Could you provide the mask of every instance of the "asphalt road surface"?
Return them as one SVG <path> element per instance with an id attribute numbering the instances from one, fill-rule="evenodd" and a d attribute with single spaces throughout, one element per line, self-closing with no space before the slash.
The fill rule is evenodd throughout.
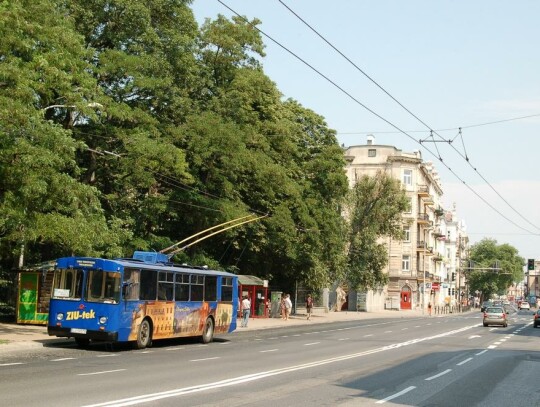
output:
<path id="1" fill-rule="evenodd" d="M 532 327 L 532 311 L 521 311 L 512 315 L 509 327 L 482 327 L 481 313 L 432 318 L 388 319 L 340 322 L 247 332 L 240 331 L 219 338 L 207 346 L 192 340 L 154 342 L 152 349 L 134 350 L 128 346 L 111 348 L 104 345 L 94 345 L 83 351 L 73 346 L 49 347 L 14 354 L 0 362 L 0 392 L 4 406 L 247 406 L 270 407 L 387 405 L 392 406 L 508 406 L 516 404 L 531 406 L 540 406 L 540 394 L 537 390 L 537 377 L 540 370 L 540 330 Z"/>

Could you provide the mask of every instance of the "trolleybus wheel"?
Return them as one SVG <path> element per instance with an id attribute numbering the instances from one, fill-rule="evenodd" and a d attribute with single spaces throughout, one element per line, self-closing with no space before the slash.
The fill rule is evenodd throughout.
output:
<path id="1" fill-rule="evenodd" d="M 140 324 L 137 336 L 136 345 L 137 349 L 143 349 L 151 346 L 152 340 L 152 332 L 150 323 L 146 318 Z"/>
<path id="2" fill-rule="evenodd" d="M 202 342 L 206 344 L 212 342 L 213 338 L 214 330 L 214 323 L 213 319 L 209 317 L 209 318 L 206 319 L 202 335 Z"/>

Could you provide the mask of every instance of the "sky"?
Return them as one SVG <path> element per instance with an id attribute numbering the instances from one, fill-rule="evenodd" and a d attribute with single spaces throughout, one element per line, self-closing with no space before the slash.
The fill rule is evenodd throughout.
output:
<path id="1" fill-rule="evenodd" d="M 334 0 L 193 0 L 192 9 L 199 24 L 220 14 L 230 18 L 234 13 L 225 6 L 250 19 L 257 18 L 263 22 L 258 27 L 263 33 L 266 56 L 261 60 L 264 71 L 277 86 L 285 98 L 291 98 L 324 117 L 328 126 L 336 131 L 339 142 L 345 146 L 366 144 L 367 134 L 373 134 L 377 145 L 393 145 L 405 152 L 421 151 L 424 160 L 433 162 L 441 178 L 444 209 L 451 209 L 455 204 L 457 216 L 465 221 L 471 245 L 486 237 L 515 246 L 521 257 L 540 260 L 540 26 L 540 0 L 439 0 Z"/>

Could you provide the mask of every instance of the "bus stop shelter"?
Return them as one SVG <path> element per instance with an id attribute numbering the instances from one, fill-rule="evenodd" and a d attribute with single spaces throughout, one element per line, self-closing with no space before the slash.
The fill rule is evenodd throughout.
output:
<path id="1" fill-rule="evenodd" d="M 239 285 L 240 301 L 243 296 L 247 295 L 251 302 L 251 310 L 250 315 L 255 318 L 268 318 L 269 305 L 268 292 L 268 280 L 264 280 L 258 277 L 250 275 L 238 275 Z"/>

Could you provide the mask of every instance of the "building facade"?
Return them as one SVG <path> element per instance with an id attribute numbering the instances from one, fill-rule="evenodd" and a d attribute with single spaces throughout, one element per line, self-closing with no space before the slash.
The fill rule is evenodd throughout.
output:
<path id="1" fill-rule="evenodd" d="M 362 293 L 363 298 L 368 298 L 367 311 L 389 308 L 405 310 L 417 308 L 426 308 L 429 301 L 434 305 L 455 302 L 459 295 L 460 288 L 464 281 L 457 281 L 459 266 L 458 256 L 463 254 L 457 239 L 463 236 L 463 225 L 455 219 L 455 214 L 444 212 L 441 202 L 443 191 L 438 174 L 432 163 L 423 161 L 420 151 L 409 153 L 400 150 L 393 146 L 375 144 L 375 138 L 369 134 L 366 145 L 351 146 L 345 149 L 346 173 L 351 189 L 363 175 L 374 176 L 378 171 L 382 171 L 394 178 L 400 180 L 410 202 L 411 210 L 402 216 L 405 239 L 401 241 L 387 238 L 380 241 L 387 245 L 389 259 L 386 269 L 389 279 L 388 285 L 382 289 L 381 295 L 372 292 Z M 358 296 L 358 292 L 351 295 Z"/>

